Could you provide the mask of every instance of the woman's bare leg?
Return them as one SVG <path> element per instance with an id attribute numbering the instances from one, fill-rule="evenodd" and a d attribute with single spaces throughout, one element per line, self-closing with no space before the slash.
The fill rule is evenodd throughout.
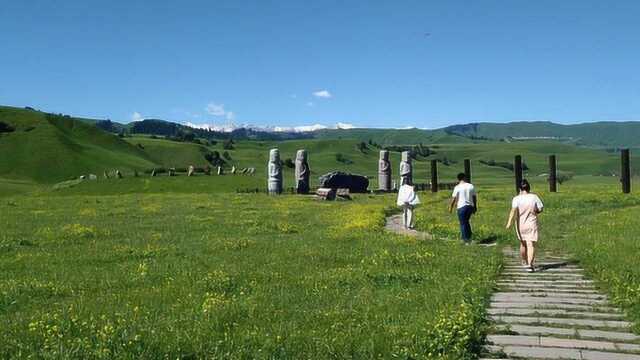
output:
<path id="1" fill-rule="evenodd" d="M 528 261 L 527 250 L 527 245 L 525 241 L 520 241 L 520 251 L 521 261 L 523 264 L 529 265 Z"/>
<path id="2" fill-rule="evenodd" d="M 407 223 L 409 228 L 412 229 L 414 228 L 414 216 L 413 207 L 411 206 L 409 206 L 407 210 L 408 213 L 407 218 L 408 216 L 408 221 Z"/>
<path id="3" fill-rule="evenodd" d="M 409 222 L 408 216 L 409 218 L 408 212 L 408 208 L 405 204 L 405 206 L 403 206 L 403 225 L 405 229 L 409 227 L 409 225 L 408 220 Z"/>
<path id="4" fill-rule="evenodd" d="M 535 242 L 531 241 L 527 241 L 526 246 L 527 244 L 527 251 L 526 249 L 527 255 L 528 265 L 531 266 L 533 266 L 535 259 Z"/>

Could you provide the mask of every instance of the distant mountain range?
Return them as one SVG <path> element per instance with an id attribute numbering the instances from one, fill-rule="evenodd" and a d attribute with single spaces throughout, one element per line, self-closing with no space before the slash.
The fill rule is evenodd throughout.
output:
<path id="1" fill-rule="evenodd" d="M 158 119 L 148 119 L 124 124 L 108 120 L 78 119 L 92 124 L 105 131 L 115 133 L 152 135 L 177 138 L 192 133 L 196 138 L 213 139 L 226 139 L 281 140 L 318 138 L 323 139 L 355 139 L 366 142 L 370 141 L 380 145 L 431 143 L 458 143 L 478 141 L 518 141 L 542 139 L 550 139 L 582 146 L 607 148 L 630 147 L 640 147 L 640 122 L 629 121 L 625 122 L 595 122 L 570 125 L 564 125 L 545 121 L 498 123 L 484 122 L 450 126 L 433 130 L 411 128 L 401 129 L 355 128 L 348 124 L 338 124 L 332 128 L 322 125 L 315 125 L 299 127 L 263 127 L 249 126 L 217 127 L 210 125 L 184 124 Z M 37 111 L 28 107 L 27 111 Z M 6 107 L 4 109 L 18 109 Z"/>

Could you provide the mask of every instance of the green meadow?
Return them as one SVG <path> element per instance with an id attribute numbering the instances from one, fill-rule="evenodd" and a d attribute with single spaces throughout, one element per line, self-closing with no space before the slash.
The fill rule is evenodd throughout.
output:
<path id="1" fill-rule="evenodd" d="M 318 176 L 336 169 L 369 176 L 371 189 L 377 188 L 378 147 L 361 139 L 367 132 L 356 132 L 359 140 L 327 138 L 281 141 L 235 141 L 232 149 L 224 149 L 222 142 L 184 143 L 146 136 L 120 137 L 97 130 L 87 122 L 0 107 L 0 119 L 14 126 L 16 131 L 0 135 L 0 161 L 0 358 L 36 359 L 192 359 L 199 358 L 262 359 L 337 358 L 476 359 L 486 331 L 485 308 L 502 265 L 502 248 L 518 245 L 513 233 L 503 229 L 514 191 L 512 171 L 503 166 L 520 153 L 528 169 L 525 174 L 545 202 L 540 250 L 570 255 L 624 311 L 640 334 L 640 270 L 637 265 L 640 199 L 636 193 L 621 195 L 619 180 L 619 154 L 552 141 L 514 141 L 474 140 L 441 133 L 414 162 L 414 182 L 428 184 L 430 160 L 439 160 L 440 182 L 451 183 L 463 168 L 463 159 L 469 159 L 480 199 L 478 213 L 473 217 L 474 246 L 460 244 L 456 217 L 446 211 L 449 191 L 419 193 L 423 204 L 417 209 L 417 227 L 430 238 L 420 239 L 385 232 L 385 218 L 397 212 L 394 194 L 354 194 L 352 201 L 320 202 L 309 196 L 237 193 L 244 189 L 265 189 L 268 149 L 279 147 L 283 160 L 294 158 L 297 149 L 308 149 L 312 186 L 318 186 Z M 225 176 L 149 176 L 150 169 L 210 165 L 205 155 L 225 152 Z M 567 176 L 558 193 L 547 192 L 547 156 L 557 154 L 559 170 Z M 257 169 L 254 176 L 228 174 L 231 167 Z M 121 170 L 125 178 L 102 178 L 103 171 Z M 293 169 L 285 167 L 285 189 L 293 185 Z M 77 181 L 78 175 L 98 174 L 98 180 Z M 396 172 L 401 153 L 392 151 L 391 161 Z M 389 132 L 394 140 L 407 133 Z"/>

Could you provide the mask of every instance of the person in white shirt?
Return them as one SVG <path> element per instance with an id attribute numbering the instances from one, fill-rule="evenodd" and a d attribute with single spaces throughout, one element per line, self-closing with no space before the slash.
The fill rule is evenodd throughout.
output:
<path id="1" fill-rule="evenodd" d="M 403 209 L 403 224 L 406 229 L 414 229 L 414 216 L 413 212 L 415 207 L 420 204 L 420 200 L 413 186 L 408 184 L 408 178 L 403 178 L 401 187 L 398 192 L 397 205 Z"/>
<path id="2" fill-rule="evenodd" d="M 516 234 L 520 242 L 520 250 L 522 265 L 527 267 L 529 272 L 534 272 L 535 246 L 539 236 L 538 225 L 538 216 L 543 210 L 544 206 L 541 200 L 536 194 L 530 193 L 530 183 L 524 179 L 520 185 L 520 191 L 519 195 L 515 196 L 512 201 L 512 207 L 506 227 L 509 230 L 516 217 Z"/>
<path id="3" fill-rule="evenodd" d="M 449 212 L 453 212 L 454 207 L 457 207 L 457 213 L 460 224 L 461 237 L 465 244 L 470 244 L 472 236 L 472 231 L 470 221 L 472 215 L 477 212 L 477 197 L 475 187 L 470 183 L 466 182 L 466 175 L 463 173 L 459 173 L 457 177 L 459 184 L 454 188 L 449 206 Z"/>

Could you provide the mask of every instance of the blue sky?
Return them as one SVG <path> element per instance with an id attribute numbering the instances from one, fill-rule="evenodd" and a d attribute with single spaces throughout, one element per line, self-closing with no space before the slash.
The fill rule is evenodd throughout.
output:
<path id="1" fill-rule="evenodd" d="M 545 120 L 567 123 L 601 120 L 640 120 L 640 1 L 543 0 L 461 1 L 204 1 L 68 0 L 64 1 L 0 0 L 0 104 L 35 107 L 48 111 L 126 121 L 141 117 L 154 117 L 183 122 L 223 124 L 232 121 L 239 124 L 292 126 L 296 125 L 348 123 L 363 127 L 439 127 L 451 124 L 484 121 Z"/>

